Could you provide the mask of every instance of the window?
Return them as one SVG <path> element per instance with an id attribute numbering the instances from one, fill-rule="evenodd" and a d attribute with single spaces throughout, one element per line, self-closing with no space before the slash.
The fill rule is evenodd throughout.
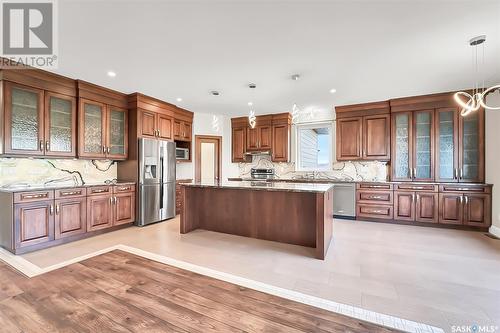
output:
<path id="1" fill-rule="evenodd" d="M 300 125 L 297 128 L 297 170 L 301 171 L 316 170 L 330 170 L 332 163 L 332 127 L 331 123 L 320 123 L 316 124 Z"/>

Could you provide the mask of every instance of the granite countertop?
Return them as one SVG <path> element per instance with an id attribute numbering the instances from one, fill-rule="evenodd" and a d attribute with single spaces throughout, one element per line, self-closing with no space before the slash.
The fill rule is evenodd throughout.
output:
<path id="1" fill-rule="evenodd" d="M 132 185 L 136 182 L 116 182 L 108 184 L 102 183 L 87 183 L 83 185 L 58 185 L 54 184 L 54 185 L 50 184 L 46 185 L 31 185 L 27 184 L 11 185 L 3 187 L 0 187 L 0 192 L 5 192 L 9 193 L 31 191 L 45 190 L 66 189 L 97 186 L 102 186 L 125 185 Z"/>
<path id="2" fill-rule="evenodd" d="M 212 182 L 208 183 L 200 182 L 179 184 L 182 186 L 205 188 L 217 188 L 242 189 L 272 191 L 303 192 L 318 193 L 324 193 L 331 189 L 335 185 L 331 184 L 298 183 L 286 182 L 278 182 L 256 181 L 229 181 L 225 182 Z"/>

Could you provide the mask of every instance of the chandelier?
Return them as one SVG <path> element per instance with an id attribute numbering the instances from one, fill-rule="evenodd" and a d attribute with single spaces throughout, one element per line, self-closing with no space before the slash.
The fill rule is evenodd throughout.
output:
<path id="1" fill-rule="evenodd" d="M 473 85 L 473 89 L 471 93 L 463 91 L 456 92 L 454 95 L 454 99 L 461 108 L 461 116 L 466 116 L 472 112 L 478 111 L 480 107 L 491 109 L 500 110 L 500 107 L 492 107 L 487 105 L 485 99 L 486 95 L 500 88 L 500 84 L 485 89 L 484 84 L 484 79 L 481 87 L 478 81 L 479 77 L 478 52 L 478 46 L 482 44 L 482 62 L 484 66 L 484 43 L 486 39 L 486 35 L 483 35 L 472 38 L 469 42 L 470 46 L 474 47 L 475 59 L 475 81 Z"/>

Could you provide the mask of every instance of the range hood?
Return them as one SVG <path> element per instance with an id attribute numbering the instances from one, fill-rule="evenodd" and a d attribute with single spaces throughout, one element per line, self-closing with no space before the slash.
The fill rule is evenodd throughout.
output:
<path id="1" fill-rule="evenodd" d="M 245 155 L 250 156 L 268 155 L 269 155 L 272 153 L 268 150 L 265 151 L 254 151 L 246 152 Z"/>

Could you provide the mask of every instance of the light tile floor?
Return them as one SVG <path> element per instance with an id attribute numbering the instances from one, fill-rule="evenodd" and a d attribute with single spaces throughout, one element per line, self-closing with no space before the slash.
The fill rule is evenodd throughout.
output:
<path id="1" fill-rule="evenodd" d="M 23 258 L 42 268 L 58 264 L 117 244 L 121 244 L 245 278 L 386 314 L 432 325 L 451 331 L 452 325 L 487 325 L 500 326 L 500 241 L 486 237 L 484 233 L 354 221 L 334 220 L 334 239 L 325 261 L 313 259 L 313 249 L 199 230 L 183 235 L 179 234 L 179 217 L 169 221 L 141 228 L 133 227 L 68 244 L 23 255 Z"/>

